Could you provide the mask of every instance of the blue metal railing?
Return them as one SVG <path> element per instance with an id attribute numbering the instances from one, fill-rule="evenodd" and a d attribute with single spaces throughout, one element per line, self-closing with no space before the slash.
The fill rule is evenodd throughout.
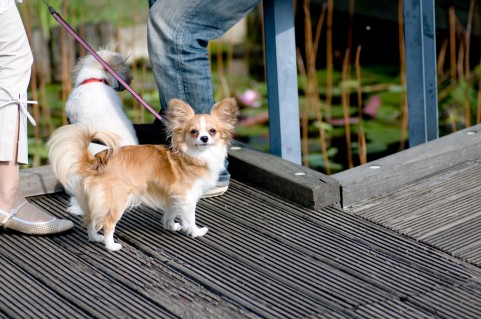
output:
<path id="1" fill-rule="evenodd" d="M 409 146 L 412 147 L 426 142 L 438 138 L 438 111 L 437 94 L 436 61 L 434 0 L 404 0 L 404 20 L 406 60 L 408 111 L 409 135 Z"/>
<path id="2" fill-rule="evenodd" d="M 264 0 L 265 41 L 266 53 L 266 69 L 268 88 L 270 139 L 271 153 L 301 165 L 299 113 L 294 26 L 294 16 L 292 0 Z M 409 133 L 409 143 L 410 147 L 438 138 L 438 123 L 436 69 L 434 0 L 404 0 L 404 13 L 406 60 Z"/>
<path id="3" fill-rule="evenodd" d="M 269 121 L 270 135 L 270 149 L 271 153 L 301 165 L 299 112 L 296 59 L 296 50 L 294 28 L 293 0 L 264 0 L 265 43 L 266 53 L 266 72 L 268 87 Z"/>

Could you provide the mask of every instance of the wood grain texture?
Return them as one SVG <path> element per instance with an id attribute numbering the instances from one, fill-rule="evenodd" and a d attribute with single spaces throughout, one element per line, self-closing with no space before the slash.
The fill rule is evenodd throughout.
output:
<path id="1" fill-rule="evenodd" d="M 340 203 L 340 187 L 338 182 L 328 176 L 316 171 L 293 163 L 273 155 L 250 149 L 239 142 L 229 150 L 229 171 L 234 179 L 250 184 L 263 189 L 308 208 L 320 209 L 333 204 Z"/>
<path id="2" fill-rule="evenodd" d="M 369 163 L 330 176 L 341 184 L 342 192 L 342 201 L 343 207 L 347 207 L 357 202 L 391 190 L 413 181 L 420 179 L 469 160 L 475 160 L 481 158 L 481 125 L 477 125 L 424 144 L 411 148 Z M 372 166 L 380 166 L 373 170 Z"/>

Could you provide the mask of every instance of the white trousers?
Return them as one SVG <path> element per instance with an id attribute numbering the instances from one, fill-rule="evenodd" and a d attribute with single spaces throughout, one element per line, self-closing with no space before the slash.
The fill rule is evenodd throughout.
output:
<path id="1" fill-rule="evenodd" d="M 16 159 L 20 164 L 28 164 L 27 114 L 26 109 L 27 105 L 23 102 L 21 107 L 19 101 L 27 101 L 27 91 L 31 74 L 31 67 L 33 62 L 33 58 L 26 32 L 16 5 L 12 5 L 8 10 L 0 14 L 0 161 L 11 161 Z M 19 113 L 20 115 L 18 149 L 16 149 L 16 143 L 15 138 L 18 122 Z"/>

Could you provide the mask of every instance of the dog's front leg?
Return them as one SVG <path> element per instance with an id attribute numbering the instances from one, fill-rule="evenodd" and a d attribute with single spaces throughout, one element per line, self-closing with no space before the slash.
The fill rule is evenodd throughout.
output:
<path id="1" fill-rule="evenodd" d="M 196 202 L 186 202 L 178 206 L 181 210 L 179 215 L 181 219 L 182 226 L 182 230 L 188 235 L 194 237 L 198 237 L 202 236 L 206 234 L 209 228 L 205 227 L 200 228 L 196 225 L 195 210 L 196 206 Z"/>

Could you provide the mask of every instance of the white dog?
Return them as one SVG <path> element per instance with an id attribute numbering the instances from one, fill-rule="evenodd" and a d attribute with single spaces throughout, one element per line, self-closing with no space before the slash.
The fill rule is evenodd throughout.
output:
<path id="1" fill-rule="evenodd" d="M 66 114 L 70 123 L 86 125 L 97 131 L 109 131 L 114 133 L 120 137 L 118 141 L 120 146 L 131 145 L 138 145 L 138 140 L 132 123 L 123 111 L 122 102 L 120 96 L 115 92 L 122 89 L 120 84 L 93 56 L 89 54 L 78 61 L 72 72 L 74 87 L 66 103 Z M 101 50 L 96 53 L 127 83 L 130 84 L 132 77 L 132 73 L 124 58 L 118 53 L 106 50 Z M 83 212 L 78 204 L 76 197 L 71 196 L 70 203 L 69 212 L 76 215 L 82 215 Z M 91 144 L 91 150 L 101 150 L 106 148 L 99 147 L 95 144 Z"/>
<path id="2" fill-rule="evenodd" d="M 96 130 L 103 130 L 110 131 L 120 136 L 120 145 L 137 145 L 138 142 L 133 125 L 123 111 L 122 102 L 116 91 L 121 87 L 116 79 L 91 55 L 87 55 L 79 60 L 73 71 L 74 88 L 69 97 L 66 104 L 66 113 L 69 123 L 87 125 Z M 101 49 L 97 53 L 113 70 L 117 72 L 126 83 L 130 84 L 132 77 L 130 68 L 126 65 L 125 60 L 118 53 Z"/>

